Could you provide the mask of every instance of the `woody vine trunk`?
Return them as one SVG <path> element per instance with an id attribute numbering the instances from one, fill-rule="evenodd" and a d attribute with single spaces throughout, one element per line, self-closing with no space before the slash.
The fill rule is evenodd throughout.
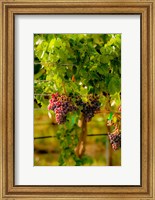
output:
<path id="1" fill-rule="evenodd" d="M 82 116 L 82 123 L 81 132 L 78 144 L 75 150 L 76 154 L 79 158 L 81 158 L 85 151 L 86 142 L 87 130 L 87 123 L 85 119 L 84 120 L 84 116 Z"/>

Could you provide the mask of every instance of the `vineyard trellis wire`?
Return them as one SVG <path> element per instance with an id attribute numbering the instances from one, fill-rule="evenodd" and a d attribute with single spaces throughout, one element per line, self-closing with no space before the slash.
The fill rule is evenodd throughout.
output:
<path id="1" fill-rule="evenodd" d="M 35 137 L 34 136 L 34 140 L 37 139 L 41 139 L 52 138 L 56 138 L 56 136 L 54 134 L 53 136 L 49 135 L 49 136 Z M 100 134 L 87 134 L 88 137 L 99 136 L 108 136 L 108 134 L 106 133 L 102 133 Z M 71 136 L 72 136 L 72 135 L 71 134 Z"/>

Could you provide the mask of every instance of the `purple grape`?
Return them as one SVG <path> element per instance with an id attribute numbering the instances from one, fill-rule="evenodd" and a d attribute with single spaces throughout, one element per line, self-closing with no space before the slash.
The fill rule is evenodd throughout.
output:
<path id="1" fill-rule="evenodd" d="M 110 142 L 112 146 L 112 148 L 114 151 L 120 148 L 121 146 L 121 134 L 120 133 L 118 134 L 109 133 L 108 135 Z"/>
<path id="2" fill-rule="evenodd" d="M 88 122 L 91 120 L 95 113 L 95 112 L 100 110 L 100 106 L 101 104 L 98 100 L 98 96 L 91 96 L 87 99 L 89 99 L 89 102 L 86 103 L 85 104 L 79 96 L 76 101 L 77 106 L 81 106 L 82 107 L 81 111 L 83 114 L 85 121 Z"/>
<path id="3" fill-rule="evenodd" d="M 71 99 L 65 95 L 61 95 L 58 93 L 54 93 L 56 94 L 52 94 L 52 97 L 49 102 L 48 108 L 49 110 L 53 110 L 55 112 L 56 116 L 56 121 L 58 124 L 62 124 L 66 122 L 66 117 L 67 113 L 73 111 L 77 109 L 75 106 L 73 106 Z"/>

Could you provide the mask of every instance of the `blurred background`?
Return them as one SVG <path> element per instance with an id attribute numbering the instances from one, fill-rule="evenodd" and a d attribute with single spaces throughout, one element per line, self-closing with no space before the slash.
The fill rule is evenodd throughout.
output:
<path id="1" fill-rule="evenodd" d="M 49 118 L 47 109 L 38 108 L 34 108 L 34 166 L 59 166 L 58 159 L 59 159 L 60 151 L 60 146 L 59 142 L 56 137 L 42 138 L 41 137 L 51 136 L 55 136 L 59 125 L 53 122 L 55 117 L 54 114 L 50 116 L 52 118 Z M 87 123 L 87 130 L 86 149 L 85 153 L 89 158 L 89 162 L 87 162 L 87 166 L 120 166 L 121 164 L 121 149 L 114 151 L 112 149 L 108 139 L 107 132 L 105 124 L 103 114 L 99 113 L 93 117 L 91 121 Z M 96 136 L 91 136 L 93 133 L 93 135 L 97 134 L 98 135 Z"/>

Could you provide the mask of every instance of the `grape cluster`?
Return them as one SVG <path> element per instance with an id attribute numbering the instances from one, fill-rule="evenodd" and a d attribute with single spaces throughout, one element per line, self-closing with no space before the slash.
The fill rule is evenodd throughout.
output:
<path id="1" fill-rule="evenodd" d="M 109 133 L 108 135 L 110 142 L 112 146 L 112 148 L 114 151 L 121 147 L 121 134 L 120 133 L 118 134 Z"/>
<path id="2" fill-rule="evenodd" d="M 77 97 L 76 104 L 77 106 L 81 106 L 81 111 L 83 114 L 85 121 L 88 122 L 91 120 L 95 113 L 95 112 L 100 110 L 101 103 L 98 101 L 99 97 L 98 96 L 94 96 L 90 95 L 88 98 L 88 102 L 87 103 L 83 102 L 81 98 Z"/>
<path id="3" fill-rule="evenodd" d="M 56 116 L 56 121 L 58 124 L 62 124 L 66 122 L 66 119 L 67 113 L 73 111 L 77 109 L 72 103 L 71 99 L 65 95 L 60 95 L 58 92 L 53 94 L 52 93 L 52 97 L 49 101 L 48 110 L 53 110 L 55 112 Z"/>

